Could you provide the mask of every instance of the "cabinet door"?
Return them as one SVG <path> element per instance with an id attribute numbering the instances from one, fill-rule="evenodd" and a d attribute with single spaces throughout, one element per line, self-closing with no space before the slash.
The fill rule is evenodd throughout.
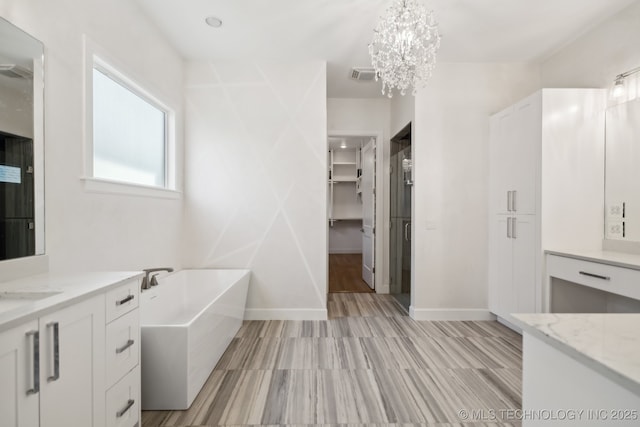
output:
<path id="1" fill-rule="evenodd" d="M 105 385 L 104 361 L 105 343 L 105 303 L 104 294 L 40 318 L 39 326 L 40 330 L 41 351 L 40 360 L 41 372 L 40 427 L 79 426 L 96 427 L 105 425 L 105 399 L 104 395 Z"/>
<path id="2" fill-rule="evenodd" d="M 38 324 L 36 320 L 0 333 L 0 422 L 2 426 L 13 427 L 37 427 L 39 423 L 38 413 L 39 409 L 39 395 L 33 387 L 36 387 L 34 373 L 35 362 L 34 358 L 37 351 L 37 340 Z"/>
<path id="3" fill-rule="evenodd" d="M 536 290 L 537 277 L 536 246 L 535 242 L 536 230 L 536 217 L 532 215 L 524 215 L 514 217 L 512 226 L 513 246 L 513 282 L 515 294 L 515 304 L 511 310 L 512 313 L 516 312 L 523 313 L 532 313 L 536 312 L 537 289 Z"/>
<path id="4" fill-rule="evenodd" d="M 511 217 L 503 215 L 494 215 L 491 221 L 490 226 L 489 261 L 489 308 L 491 312 L 502 317 L 506 316 L 514 305 L 514 296 L 512 284 L 512 240 L 510 237 L 510 231 Z"/>
<path id="5" fill-rule="evenodd" d="M 511 147 L 513 155 L 511 159 L 511 174 L 510 178 L 511 190 L 515 191 L 513 195 L 512 207 L 515 214 L 536 214 L 536 194 L 538 186 L 538 172 L 540 161 L 542 122 L 541 115 L 541 93 L 537 93 L 523 100 L 514 106 L 513 115 L 510 122 L 511 130 Z"/>
<path id="6" fill-rule="evenodd" d="M 513 109 L 509 108 L 491 117 L 490 124 L 489 189 L 490 214 L 503 213 L 508 213 L 508 192 L 514 190 L 514 186 L 511 180 L 513 162 L 512 159 L 514 157 L 512 139 L 513 127 L 511 123 L 513 119 Z"/>

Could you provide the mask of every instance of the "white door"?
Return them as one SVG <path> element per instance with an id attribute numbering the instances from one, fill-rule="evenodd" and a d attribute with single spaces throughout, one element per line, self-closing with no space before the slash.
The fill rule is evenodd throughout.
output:
<path id="1" fill-rule="evenodd" d="M 40 318 L 40 373 L 41 377 L 40 408 L 40 427 L 76 426 L 91 427 L 104 424 L 105 416 L 105 374 L 104 370 L 105 336 L 105 296 L 101 295 L 47 315 Z M 59 357 L 54 356 L 57 348 Z"/>
<path id="2" fill-rule="evenodd" d="M 513 130 L 513 109 L 509 108 L 491 117 L 490 124 L 490 154 L 489 159 L 490 165 L 489 169 L 490 210 L 491 214 L 501 213 L 505 214 L 510 213 L 510 207 L 508 204 L 510 197 L 511 191 L 514 190 L 511 178 L 513 164 L 512 157 L 514 156 L 512 136 Z"/>
<path id="3" fill-rule="evenodd" d="M 512 219 L 513 263 L 513 282 L 515 298 L 515 305 L 510 308 L 512 313 L 533 313 L 537 312 L 537 297 L 538 293 L 536 287 L 537 280 L 536 273 L 536 247 L 535 242 L 536 230 L 535 215 L 520 215 Z"/>
<path id="4" fill-rule="evenodd" d="M 33 358 L 37 354 L 38 324 L 36 320 L 1 333 L 0 334 L 0 422 L 2 426 L 13 427 L 37 427 L 39 423 L 39 401 L 38 384 L 39 378 L 34 377 L 37 373 L 37 362 Z"/>
<path id="5" fill-rule="evenodd" d="M 536 171 L 539 166 L 541 139 L 541 107 L 540 94 L 536 93 L 515 105 L 512 121 L 512 156 L 510 160 L 512 164 L 512 171 L 509 182 L 512 187 L 512 209 L 515 214 L 536 214 L 536 191 L 538 179 Z"/>
<path id="6" fill-rule="evenodd" d="M 510 312 L 514 312 L 513 308 L 515 304 L 515 297 L 513 289 L 512 249 L 511 226 L 512 217 L 503 215 L 494 215 L 490 224 L 489 266 L 489 310 L 500 317 L 506 317 Z"/>
<path id="7" fill-rule="evenodd" d="M 375 245 L 375 139 L 372 138 L 362 149 L 361 160 L 362 176 L 361 181 L 363 210 L 362 233 L 362 275 L 363 279 L 371 289 L 374 289 Z"/>

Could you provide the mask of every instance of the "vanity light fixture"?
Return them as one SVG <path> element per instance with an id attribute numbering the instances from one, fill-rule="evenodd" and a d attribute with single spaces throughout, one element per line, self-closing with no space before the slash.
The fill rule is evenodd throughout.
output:
<path id="1" fill-rule="evenodd" d="M 222 26 L 222 20 L 219 18 L 214 16 L 210 16 L 205 19 L 205 23 L 214 28 L 218 28 Z"/>
<path id="2" fill-rule="evenodd" d="M 611 94 L 612 98 L 619 98 L 625 94 L 625 79 L 631 75 L 640 72 L 640 66 L 633 69 L 617 75 L 614 80 L 614 85 Z"/>

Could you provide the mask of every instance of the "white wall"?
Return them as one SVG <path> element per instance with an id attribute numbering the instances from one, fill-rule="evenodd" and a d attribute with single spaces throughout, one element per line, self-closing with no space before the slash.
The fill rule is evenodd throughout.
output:
<path id="1" fill-rule="evenodd" d="M 317 61 L 293 63 L 189 63 L 186 69 L 186 186 L 184 244 L 184 265 L 191 267 L 251 268 L 252 276 L 248 297 L 246 317 L 266 319 L 326 318 L 327 268 L 327 188 L 326 63 Z"/>
<path id="2" fill-rule="evenodd" d="M 361 230 L 362 226 L 362 221 L 337 221 L 329 228 L 329 254 L 345 254 L 362 253 L 362 234 Z"/>
<path id="3" fill-rule="evenodd" d="M 544 61 L 541 66 L 543 87 L 573 87 L 612 88 L 615 76 L 640 66 L 640 49 L 637 44 L 640 39 L 640 2 L 637 2 L 584 34 Z M 619 99 L 614 100 L 610 99 L 608 103 L 622 102 L 640 97 L 640 72 L 626 79 L 627 92 Z M 607 249 L 640 253 L 640 245 L 636 242 L 620 242 L 604 239 L 604 248 Z"/>
<path id="4" fill-rule="evenodd" d="M 415 117 L 415 98 L 409 95 L 403 96 L 396 94 L 391 100 L 391 137 L 395 136 L 400 131 L 409 123 L 414 121 Z"/>
<path id="5" fill-rule="evenodd" d="M 487 316 L 487 258 L 488 232 L 487 228 L 489 116 L 539 88 L 539 68 L 528 64 L 500 64 L 440 63 L 437 67 L 428 86 L 417 94 L 415 100 L 415 125 L 413 129 L 413 154 L 415 169 L 413 192 L 413 220 L 412 234 L 414 261 L 412 268 L 413 293 L 412 298 L 413 315 L 417 318 L 474 318 Z"/>
<path id="6" fill-rule="evenodd" d="M 640 39 L 640 2 L 637 2 L 584 34 L 560 50 L 541 64 L 542 87 L 568 87 L 607 88 L 612 86 L 615 76 L 636 67 L 640 66 L 640 49 L 637 44 Z"/>
<path id="7" fill-rule="evenodd" d="M 180 233 L 182 218 L 182 201 L 86 192 L 80 179 L 83 174 L 83 33 L 106 50 L 132 73 L 133 77 L 176 109 L 178 124 L 178 161 L 181 166 L 182 122 L 182 60 L 138 9 L 135 3 L 127 0 L 97 1 L 4 0 L 0 5 L 0 15 L 43 42 L 45 47 L 45 119 L 46 247 L 51 271 L 122 269 L 136 269 L 165 265 L 180 267 Z"/>
<path id="8" fill-rule="evenodd" d="M 381 270 L 377 268 L 375 290 L 380 293 L 388 293 L 389 285 L 389 262 L 387 249 L 389 245 L 389 229 L 383 225 L 389 223 L 389 206 L 390 202 L 389 183 L 389 171 L 390 144 L 391 105 L 388 98 L 365 99 L 361 98 L 328 98 L 327 103 L 327 127 L 329 131 L 366 132 L 374 132 L 382 135 L 382 145 L 377 148 L 377 154 L 383 157 L 377 159 L 376 196 L 376 217 L 382 221 L 378 221 L 377 235 L 382 237 L 376 243 L 376 266 L 382 266 Z"/>

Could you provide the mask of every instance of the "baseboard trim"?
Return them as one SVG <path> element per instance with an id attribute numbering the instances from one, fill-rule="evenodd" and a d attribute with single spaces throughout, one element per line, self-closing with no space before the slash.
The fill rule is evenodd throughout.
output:
<path id="1" fill-rule="evenodd" d="M 409 314 L 412 319 L 422 321 L 481 321 L 496 320 L 496 316 L 491 313 L 488 309 L 417 309 L 410 305 Z"/>
<path id="2" fill-rule="evenodd" d="M 327 309 L 258 309 L 246 308 L 244 316 L 244 320 L 327 320 L 328 316 Z"/>

